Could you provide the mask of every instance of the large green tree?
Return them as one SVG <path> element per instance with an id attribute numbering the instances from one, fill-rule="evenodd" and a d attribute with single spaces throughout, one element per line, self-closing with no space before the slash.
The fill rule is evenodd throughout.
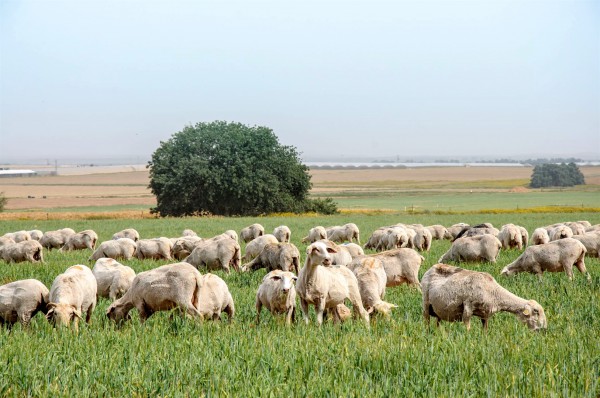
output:
<path id="1" fill-rule="evenodd" d="M 530 186 L 534 188 L 545 187 L 560 187 L 586 184 L 583 175 L 576 164 L 572 162 L 568 164 L 551 164 L 551 163 L 536 165 L 534 168 L 531 178 Z"/>
<path id="2" fill-rule="evenodd" d="M 314 210 L 315 202 L 308 199 L 308 192 L 311 186 L 308 167 L 301 163 L 298 152 L 294 147 L 281 145 L 271 129 L 259 126 L 251 127 L 238 123 L 217 121 L 210 123 L 198 123 L 193 126 L 187 126 L 159 146 L 148 165 L 150 172 L 150 187 L 157 200 L 157 206 L 153 210 L 163 216 L 181 216 L 208 213 L 219 215 L 256 215 L 277 212 L 300 212 Z M 331 205 L 331 201 L 316 204 Z"/>

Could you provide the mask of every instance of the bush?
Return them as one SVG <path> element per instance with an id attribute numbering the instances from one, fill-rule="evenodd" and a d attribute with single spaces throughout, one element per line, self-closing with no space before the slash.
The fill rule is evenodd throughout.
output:
<path id="1" fill-rule="evenodd" d="M 0 212 L 4 211 L 5 206 L 7 202 L 7 198 L 5 197 L 4 192 L 0 192 Z"/>
<path id="2" fill-rule="evenodd" d="M 534 188 L 547 187 L 562 187 L 578 185 L 584 185 L 585 181 L 583 175 L 575 163 L 571 163 L 567 164 L 563 163 L 561 164 L 542 164 L 535 166 L 531 178 L 530 187 Z"/>

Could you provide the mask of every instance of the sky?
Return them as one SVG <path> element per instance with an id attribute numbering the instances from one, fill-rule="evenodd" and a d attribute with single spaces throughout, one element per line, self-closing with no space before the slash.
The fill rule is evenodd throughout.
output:
<path id="1" fill-rule="evenodd" d="M 124 159 L 144 163 L 161 142 L 190 124 L 220 120 L 271 127 L 282 144 L 295 146 L 306 160 L 432 156 L 437 157 L 468 157 L 589 156 L 600 160 L 600 1 L 277 1 L 140 1 L 134 0 L 20 1 L 0 0 L 0 162 L 81 159 Z"/>

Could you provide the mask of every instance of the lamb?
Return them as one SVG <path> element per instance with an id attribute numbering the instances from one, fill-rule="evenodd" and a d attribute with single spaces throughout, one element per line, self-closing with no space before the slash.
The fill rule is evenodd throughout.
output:
<path id="1" fill-rule="evenodd" d="M 91 230 L 85 230 L 78 233 L 71 235 L 68 239 L 63 247 L 59 251 L 83 250 L 86 249 L 94 250 L 98 239 L 98 236 L 95 231 Z"/>
<path id="2" fill-rule="evenodd" d="M 53 231 L 49 231 L 45 232 L 39 242 L 45 248 L 51 250 L 54 248 L 59 249 L 63 247 L 70 237 L 75 234 L 74 230 L 70 228 L 64 228 L 59 230 Z"/>
<path id="3" fill-rule="evenodd" d="M 386 287 L 391 287 L 400 285 L 405 283 L 411 286 L 415 286 L 420 292 L 421 286 L 419 282 L 418 275 L 421 264 L 425 261 L 425 258 L 413 249 L 407 248 L 400 248 L 369 255 L 368 257 L 376 258 L 381 261 L 387 278 Z"/>
<path id="4" fill-rule="evenodd" d="M 261 236 L 263 236 L 265 231 L 263 226 L 260 224 L 256 223 L 244 228 L 240 231 L 240 236 L 242 240 L 246 243 L 247 243 Z"/>
<path id="5" fill-rule="evenodd" d="M 598 232 L 588 232 L 583 235 L 574 235 L 573 238 L 581 242 L 585 247 L 587 251 L 587 255 L 591 257 L 600 257 L 599 252 L 600 254 L 600 231 Z"/>
<path id="6" fill-rule="evenodd" d="M 367 325 L 369 325 L 369 316 L 362 304 L 357 280 L 354 274 L 346 266 L 331 266 L 331 258 L 330 253 L 336 253 L 335 249 L 327 246 L 321 242 L 315 242 L 307 247 L 307 256 L 304 267 L 299 272 L 296 290 L 300 300 L 304 320 L 307 325 L 309 321 L 308 309 L 310 304 L 314 304 L 317 315 L 317 322 L 320 327 L 323 321 L 323 315 L 326 309 L 335 308 L 347 299 L 351 301 L 355 317 L 360 316 Z M 339 321 L 336 310 L 334 312 L 334 321 Z"/>
<path id="7" fill-rule="evenodd" d="M 166 311 L 176 308 L 198 319 L 204 319 L 198 308 L 201 295 L 202 280 L 200 272 L 190 264 L 182 262 L 162 266 L 154 269 L 137 274 L 130 287 L 124 295 L 109 306 L 106 312 L 107 317 L 116 322 L 120 322 L 130 319 L 129 313 L 134 307 L 138 310 L 140 319 L 142 323 L 156 311 Z"/>
<path id="8" fill-rule="evenodd" d="M 310 244 L 323 239 L 327 239 L 327 233 L 324 227 L 320 226 L 317 226 L 310 229 L 308 235 L 302 239 L 301 243 L 308 243 Z"/>
<path id="9" fill-rule="evenodd" d="M 550 240 L 547 230 L 544 228 L 539 228 L 535 229 L 531 237 L 531 241 L 532 245 L 539 245 L 548 243 Z"/>
<path id="10" fill-rule="evenodd" d="M 273 315 L 280 314 L 286 314 L 286 324 L 289 325 L 294 321 L 296 304 L 296 292 L 294 283 L 298 278 L 291 272 L 279 270 L 274 270 L 265 275 L 256 295 L 256 305 L 257 315 L 256 320 L 257 326 L 260 322 L 260 314 L 263 306 L 267 308 Z"/>
<path id="11" fill-rule="evenodd" d="M 118 238 L 120 239 L 102 242 L 90 257 L 88 261 L 96 261 L 99 259 L 104 257 L 116 259 L 122 259 L 130 260 L 135 254 L 137 249 L 136 242 L 128 238 Z"/>
<path id="12" fill-rule="evenodd" d="M 16 263 L 21 262 L 30 262 L 35 263 L 40 262 L 44 263 L 43 256 L 43 249 L 40 243 L 34 240 L 26 240 L 16 243 L 0 246 L 0 258 L 9 263 L 14 262 Z"/>
<path id="13" fill-rule="evenodd" d="M 359 230 L 356 224 L 352 223 L 348 223 L 342 226 L 334 226 L 326 228 L 327 239 L 337 243 L 343 243 L 344 241 L 353 242 L 355 238 L 359 245 L 360 243 L 360 239 Z"/>
<path id="14" fill-rule="evenodd" d="M 137 241 L 136 246 L 136 257 L 139 259 L 160 259 L 171 260 L 171 252 L 173 244 L 170 239 L 163 237 L 152 239 L 142 239 Z"/>
<path id="15" fill-rule="evenodd" d="M 176 260 L 181 260 L 190 255 L 197 243 L 204 241 L 203 239 L 196 236 L 185 236 L 177 239 L 173 243 L 172 251 L 172 255 Z"/>
<path id="16" fill-rule="evenodd" d="M 26 230 L 22 230 L 20 231 L 9 233 L 7 233 L 2 236 L 5 238 L 9 238 L 15 241 L 15 243 L 18 243 L 29 240 L 32 240 L 30 235 L 29 232 L 25 231 Z"/>
<path id="17" fill-rule="evenodd" d="M 265 246 L 270 243 L 279 243 L 278 239 L 272 234 L 267 234 L 258 237 L 250 242 L 246 246 L 246 251 L 242 259 L 244 262 L 248 262 L 257 257 Z"/>
<path id="18" fill-rule="evenodd" d="M 101 258 L 95 262 L 92 272 L 97 282 L 97 296 L 108 298 L 112 301 L 122 297 L 129 288 L 135 276 L 135 271 L 131 268 L 122 264 L 111 258 Z"/>
<path id="19" fill-rule="evenodd" d="M 282 225 L 280 226 L 275 228 L 273 234 L 277 239 L 280 242 L 290 243 L 291 234 L 291 231 L 288 226 Z"/>
<path id="20" fill-rule="evenodd" d="M 128 228 L 113 234 L 112 239 L 115 240 L 122 238 L 128 238 L 136 242 L 140 239 L 140 235 L 137 230 L 136 230 L 132 228 Z"/>
<path id="21" fill-rule="evenodd" d="M 429 326 L 431 316 L 437 317 L 437 326 L 443 320 L 451 322 L 462 321 L 469 331 L 471 317 L 475 315 L 481 319 L 484 331 L 487 331 L 489 318 L 496 312 L 503 311 L 513 313 L 532 330 L 536 331 L 547 328 L 547 323 L 544 311 L 541 305 L 534 300 L 526 300 L 515 295 L 498 284 L 489 273 L 472 271 L 444 264 L 436 264 L 425 273 L 422 279 L 423 294 L 422 303 L 423 315 L 426 325 Z"/>
<path id="22" fill-rule="evenodd" d="M 205 266 L 208 270 L 218 269 L 222 269 L 229 274 L 231 265 L 236 271 L 240 271 L 240 264 L 241 250 L 239 244 L 232 239 L 228 239 L 208 240 L 198 243 L 189 256 L 184 259 L 184 261 L 196 267 Z"/>
<path id="23" fill-rule="evenodd" d="M 21 323 L 23 327 L 27 327 L 32 317 L 36 315 L 40 311 L 45 314 L 47 312 L 46 307 L 48 303 L 49 291 L 47 287 L 40 281 L 33 279 L 26 279 L 13 282 L 0 286 L 0 324 L 6 325 L 10 328 L 17 322 Z"/>
<path id="24" fill-rule="evenodd" d="M 502 269 L 502 275 L 509 276 L 521 272 L 528 272 L 536 274 L 541 281 L 543 271 L 552 272 L 565 272 L 570 280 L 572 280 L 573 274 L 573 264 L 577 267 L 582 274 L 587 274 L 587 279 L 591 281 L 591 276 L 587 273 L 584 261 L 584 258 L 587 251 L 584 245 L 579 241 L 572 238 L 566 238 L 540 245 L 530 246 L 514 261 Z"/>
<path id="25" fill-rule="evenodd" d="M 465 261 L 487 261 L 493 263 L 495 263 L 502 246 L 501 242 L 494 236 L 490 234 L 486 234 L 468 237 L 462 237 L 455 240 L 450 248 L 437 262 L 443 263 L 451 260 L 460 262 Z"/>
<path id="26" fill-rule="evenodd" d="M 234 302 L 227 285 L 223 279 L 216 275 L 209 273 L 200 276 L 200 288 L 197 308 L 204 319 L 221 320 L 221 313 L 225 312 L 228 316 L 228 322 L 232 321 L 235 315 L 235 311 Z"/>
<path id="27" fill-rule="evenodd" d="M 82 316 L 83 312 L 86 312 L 86 322 L 90 324 L 92 314 L 96 305 L 97 295 L 97 282 L 91 270 L 86 265 L 74 265 L 67 269 L 64 273 L 57 276 L 54 281 L 50 289 L 49 296 L 48 311 L 46 315 L 47 319 L 54 325 L 66 326 L 70 326 L 72 320 L 74 329 L 78 331 L 78 323 Z"/>
<path id="28" fill-rule="evenodd" d="M 574 235 L 571 229 L 565 225 L 559 225 L 550 230 L 549 233 L 550 241 L 553 241 L 566 238 L 570 238 Z"/>
<path id="29" fill-rule="evenodd" d="M 397 308 L 396 305 L 383 301 L 387 280 L 387 276 L 381 261 L 376 258 L 363 256 L 363 257 L 353 260 L 349 267 L 356 276 L 363 306 L 370 315 L 374 312 L 382 314 L 388 318 L 392 308 Z"/>
<path id="30" fill-rule="evenodd" d="M 503 225 L 498 237 L 502 245 L 502 248 L 507 250 L 510 249 L 517 248 L 518 250 L 522 250 L 523 244 L 521 229 L 517 226 L 513 224 L 507 224 Z"/>
<path id="31" fill-rule="evenodd" d="M 450 240 L 452 239 L 452 235 L 448 230 L 447 228 L 442 225 L 437 224 L 425 227 L 429 230 L 432 236 L 432 239 L 437 240 L 443 240 L 447 239 Z"/>
<path id="32" fill-rule="evenodd" d="M 35 229 L 33 230 L 27 231 L 29 234 L 32 240 L 36 240 L 39 241 L 43 235 L 43 232 L 39 230 Z"/>
<path id="33" fill-rule="evenodd" d="M 250 270 L 254 271 L 264 267 L 269 271 L 275 270 L 277 269 L 285 271 L 293 270 L 297 273 L 299 269 L 300 257 L 300 253 L 296 246 L 290 243 L 269 243 L 262 249 L 258 256 L 248 263 L 242 266 L 242 270 Z"/>

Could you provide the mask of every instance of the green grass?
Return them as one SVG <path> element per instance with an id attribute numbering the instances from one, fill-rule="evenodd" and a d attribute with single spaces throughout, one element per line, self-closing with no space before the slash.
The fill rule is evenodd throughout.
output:
<path id="1" fill-rule="evenodd" d="M 264 272 L 225 275 L 217 272 L 228 284 L 236 303 L 236 318 L 233 324 L 208 322 L 201 324 L 160 312 L 141 325 L 134 310 L 132 320 L 119 329 L 112 325 L 104 315 L 109 300 L 100 299 L 91 325 L 81 327 L 78 334 L 65 330 L 54 330 L 41 315 L 35 317 L 29 331 L 17 326 L 11 332 L 0 328 L 0 396 L 204 396 L 424 396 L 597 397 L 599 393 L 600 263 L 599 259 L 585 259 L 593 278 L 590 284 L 577 271 L 571 283 L 564 274 L 545 274 L 541 283 L 533 275 L 523 274 L 510 278 L 499 277 L 501 268 L 519 255 L 517 250 L 502 252 L 496 264 L 464 264 L 466 268 L 490 272 L 504 286 L 516 294 L 539 301 L 546 311 L 549 327 L 546 333 L 532 333 L 511 314 L 501 313 L 492 317 L 488 334 L 483 334 L 479 321 L 474 323 L 469 333 L 461 323 L 445 323 L 438 329 L 427 330 L 422 322 L 420 294 L 414 289 L 404 286 L 387 289 L 386 300 L 399 305 L 389 320 L 375 318 L 369 331 L 357 320 L 338 326 L 327 323 L 319 329 L 314 323 L 314 313 L 308 326 L 298 322 L 289 328 L 263 311 L 260 326 L 255 323 L 254 297 Z M 509 221 L 526 226 L 531 233 L 535 227 L 561 221 L 586 219 L 593 223 L 600 223 L 600 213 L 576 213 L 572 214 L 453 215 L 340 215 L 323 217 L 197 218 L 128 220 L 2 221 L 0 233 L 33 228 L 46 230 L 69 226 L 76 230 L 94 229 L 104 241 L 121 228 L 134 227 L 145 237 L 178 236 L 184 228 L 192 228 L 203 236 L 211 236 L 229 229 L 238 230 L 254 222 L 262 223 L 268 231 L 283 223 L 292 228 L 292 241 L 304 252 L 305 246 L 299 242 L 311 226 L 354 222 L 360 227 L 363 243 L 376 227 L 398 222 L 448 225 L 462 221 L 470 223 L 490 222 L 498 226 Z M 55 276 L 74 263 L 88 264 L 89 251 L 62 253 L 53 251 L 45 254 L 46 264 L 0 264 L 0 283 L 34 277 L 50 286 Z M 450 242 L 435 241 L 420 272 L 421 276 L 449 248 Z M 138 272 L 162 265 L 166 261 L 133 260 L 124 262 Z"/>

